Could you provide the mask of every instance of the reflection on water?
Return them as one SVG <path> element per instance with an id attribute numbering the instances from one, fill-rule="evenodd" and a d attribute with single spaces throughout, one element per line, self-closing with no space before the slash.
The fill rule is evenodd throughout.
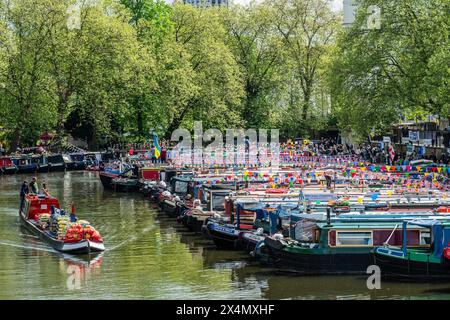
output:
<path id="1" fill-rule="evenodd" d="M 96 173 L 84 172 L 52 173 L 38 176 L 39 181 L 45 179 L 51 193 L 60 199 L 62 205 L 69 208 L 71 201 L 75 202 L 79 217 L 90 221 L 102 234 L 107 250 L 100 255 L 86 256 L 74 256 L 56 252 L 20 226 L 17 212 L 19 190 L 22 181 L 31 177 L 21 175 L 0 177 L 0 299 L 97 299 L 307 299 L 450 299 L 450 284 L 421 284 L 382 282 L 382 290 L 367 290 L 365 277 L 302 277 L 283 274 L 260 266 L 243 253 L 216 250 L 211 242 L 190 232 L 162 213 L 138 194 L 120 194 L 104 191 Z"/>

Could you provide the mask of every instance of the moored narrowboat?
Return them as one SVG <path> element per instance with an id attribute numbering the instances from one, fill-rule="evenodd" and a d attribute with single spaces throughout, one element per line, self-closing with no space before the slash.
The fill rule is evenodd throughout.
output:
<path id="1" fill-rule="evenodd" d="M 362 217 L 358 219 L 328 221 L 318 223 L 311 221 L 304 227 L 298 224 L 296 239 L 302 238 L 301 241 L 284 238 L 280 235 L 268 236 L 257 246 L 256 254 L 264 258 L 268 262 L 282 269 L 288 269 L 303 274 L 362 274 L 366 272 L 367 267 L 374 263 L 370 251 L 375 247 L 387 243 L 394 246 L 401 245 L 403 235 L 407 236 L 409 247 L 419 248 L 429 248 L 429 233 L 420 226 L 409 226 L 405 233 L 398 229 L 402 216 L 396 218 L 383 217 L 376 219 Z"/>
<path id="2" fill-rule="evenodd" d="M 114 190 L 112 183 L 113 179 L 120 177 L 122 173 L 122 171 L 118 169 L 106 168 L 105 171 L 100 171 L 99 173 L 99 177 L 102 184 L 105 189 Z"/>
<path id="3" fill-rule="evenodd" d="M 60 154 L 56 154 L 58 155 L 51 155 L 47 156 L 47 162 L 49 166 L 49 170 L 50 172 L 61 171 L 65 171 L 66 167 L 64 159 L 62 155 Z"/>
<path id="4" fill-rule="evenodd" d="M 18 169 L 10 157 L 0 157 L 0 173 L 7 174 L 14 174 L 16 173 Z"/>
<path id="5" fill-rule="evenodd" d="M 140 190 L 141 185 L 138 179 L 137 178 L 119 177 L 121 176 L 114 178 L 111 180 L 111 186 L 114 191 L 119 192 L 136 192 Z"/>
<path id="6" fill-rule="evenodd" d="M 30 156 L 22 156 L 24 157 L 13 158 L 13 161 L 17 168 L 18 168 L 17 173 L 36 173 L 38 169 L 38 164 L 32 161 L 32 157 Z"/>
<path id="7" fill-rule="evenodd" d="M 37 155 L 32 157 L 32 161 L 37 164 L 37 172 L 42 173 L 50 172 L 49 171 L 49 165 L 47 161 L 47 158 L 43 155 Z"/>
<path id="8" fill-rule="evenodd" d="M 374 260 L 374 264 L 380 267 L 381 275 L 385 277 L 391 277 L 404 279 L 421 280 L 439 280 L 443 279 L 450 280 L 450 220 L 423 219 L 425 220 L 408 221 L 404 221 L 402 230 L 403 234 L 401 247 L 395 247 L 388 245 L 375 248 L 372 253 Z M 418 249 L 409 247 L 410 239 L 405 236 L 405 231 L 411 225 L 423 227 L 429 232 L 429 247 Z"/>

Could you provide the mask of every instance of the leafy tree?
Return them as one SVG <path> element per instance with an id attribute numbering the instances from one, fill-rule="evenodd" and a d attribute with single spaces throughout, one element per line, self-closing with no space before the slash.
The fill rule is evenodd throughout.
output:
<path id="1" fill-rule="evenodd" d="M 283 40 L 288 54 L 291 60 L 291 65 L 295 71 L 295 77 L 297 77 L 302 95 L 301 109 L 300 116 L 297 120 L 305 122 L 309 114 L 314 97 L 314 91 L 319 75 L 318 75 L 323 59 L 328 53 L 330 45 L 333 43 L 335 34 L 339 27 L 340 21 L 337 15 L 331 11 L 330 2 L 325 0 L 268 0 L 267 3 L 273 8 L 275 16 L 275 27 Z"/>
<path id="2" fill-rule="evenodd" d="M 331 72 L 331 84 L 334 93 L 333 98 L 342 128 L 351 129 L 362 136 L 381 133 L 393 123 L 417 110 L 423 110 L 448 117 L 448 95 L 449 56 L 448 33 L 449 29 L 448 2 L 440 0 L 425 1 L 421 0 L 377 1 L 361 0 L 356 20 L 353 26 L 342 34 L 339 40 L 340 50 L 337 55 Z M 381 29 L 368 29 L 368 10 L 371 5 L 377 5 L 381 10 Z"/>
<path id="3" fill-rule="evenodd" d="M 228 33 L 228 43 L 240 68 L 244 79 L 245 99 L 243 100 L 242 117 L 248 127 L 259 127 L 265 124 L 270 124 L 270 113 L 275 103 L 271 98 L 282 90 L 284 62 L 285 57 L 281 39 L 274 31 L 274 18 L 273 11 L 266 5 L 258 5 L 252 3 L 248 6 L 235 6 L 225 12 L 224 22 Z"/>

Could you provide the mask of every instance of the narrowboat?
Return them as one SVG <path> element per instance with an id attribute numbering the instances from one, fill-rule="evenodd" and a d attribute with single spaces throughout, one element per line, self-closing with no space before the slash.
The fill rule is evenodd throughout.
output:
<path id="1" fill-rule="evenodd" d="M 122 171 L 121 169 L 105 168 L 105 170 L 99 172 L 99 177 L 103 186 L 105 189 L 114 190 L 112 183 L 113 179 L 120 177 L 120 176 L 127 171 L 123 172 Z"/>
<path id="2" fill-rule="evenodd" d="M 102 161 L 101 153 L 97 153 L 99 152 L 95 153 L 85 153 L 84 158 L 85 158 L 86 166 L 86 170 L 93 171 L 100 171 L 100 167 L 99 165 Z"/>
<path id="3" fill-rule="evenodd" d="M 49 171 L 52 172 L 61 171 L 65 171 L 66 167 L 65 161 L 62 155 L 60 154 L 56 154 L 58 155 L 51 155 L 47 156 L 47 162 L 49 166 Z"/>
<path id="4" fill-rule="evenodd" d="M 73 254 L 86 254 L 104 251 L 105 247 L 102 239 L 99 233 L 91 226 L 86 222 L 83 224 L 72 224 L 68 222 L 68 218 L 64 212 L 60 207 L 59 201 L 52 197 L 44 195 L 26 195 L 24 203 L 19 212 L 20 219 L 23 225 L 31 232 L 47 243 L 56 250 L 61 252 Z"/>
<path id="5" fill-rule="evenodd" d="M 402 236 L 406 236 L 410 247 L 418 249 L 424 249 L 429 247 L 429 233 L 423 227 L 411 225 L 403 232 L 397 228 L 405 218 L 402 214 L 395 217 L 389 216 L 354 217 L 349 219 L 336 218 L 333 222 L 329 213 L 326 222 L 317 222 L 313 220 L 304 219 L 297 223 L 294 238 L 299 240 L 286 239 L 280 234 L 265 237 L 264 241 L 258 244 L 255 253 L 263 258 L 262 262 L 268 262 L 281 269 L 286 269 L 302 274 L 364 274 L 369 265 L 373 264 L 373 258 L 371 254 L 372 248 L 386 244 L 398 247 L 402 242 Z"/>
<path id="6" fill-rule="evenodd" d="M 49 172 L 49 165 L 45 156 L 42 155 L 32 156 L 32 161 L 37 164 L 38 167 L 36 172 L 43 173 Z"/>
<path id="7" fill-rule="evenodd" d="M 36 173 L 38 169 L 38 164 L 32 161 L 32 158 L 27 156 L 17 158 L 13 158 L 13 161 L 17 167 L 18 168 L 17 173 Z"/>
<path id="8" fill-rule="evenodd" d="M 204 224 L 212 218 L 219 218 L 223 220 L 221 215 L 225 210 L 225 204 L 227 196 L 230 194 L 231 190 L 221 189 L 216 190 L 213 186 L 208 185 L 204 185 L 197 194 L 201 198 L 194 201 L 193 206 L 194 208 L 190 209 L 190 206 L 185 204 L 187 209 L 176 219 L 190 230 L 197 233 L 202 233 Z"/>
<path id="9" fill-rule="evenodd" d="M 0 172 L 4 174 L 14 174 L 16 173 L 18 169 L 11 158 L 7 157 L 0 157 Z"/>
<path id="10" fill-rule="evenodd" d="M 75 153 L 71 154 L 63 155 L 67 170 L 85 170 L 86 168 L 86 164 L 85 155 L 82 153 Z"/>
<path id="11" fill-rule="evenodd" d="M 402 229 L 403 234 L 401 247 L 395 247 L 388 245 L 375 248 L 372 253 L 374 259 L 373 263 L 379 266 L 381 271 L 381 276 L 388 277 L 426 281 L 439 280 L 450 280 L 450 220 L 422 219 L 423 220 L 404 221 Z M 405 235 L 410 226 L 419 226 L 426 229 L 422 232 L 427 234 L 428 245 L 424 248 L 410 248 L 411 241 L 415 240 Z"/>
<path id="12" fill-rule="evenodd" d="M 136 192 L 140 190 L 141 186 L 140 181 L 136 178 L 132 178 L 124 177 L 118 176 L 120 177 L 113 178 L 111 181 L 111 186 L 114 191 L 119 192 Z"/>
<path id="13" fill-rule="evenodd" d="M 207 234 L 213 241 L 218 248 L 225 249 L 237 249 L 239 245 L 239 236 L 241 232 L 253 230 L 255 227 L 255 222 L 264 219 L 267 213 L 262 203 L 236 203 L 236 214 L 232 214 L 232 208 L 227 206 L 227 209 L 225 215 L 230 217 L 229 221 L 224 221 L 221 219 L 211 219 L 207 221 L 205 226 Z"/>

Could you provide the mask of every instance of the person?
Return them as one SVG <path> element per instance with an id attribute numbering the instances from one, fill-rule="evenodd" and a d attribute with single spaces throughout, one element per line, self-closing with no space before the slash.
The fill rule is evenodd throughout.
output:
<path id="1" fill-rule="evenodd" d="M 334 172 L 331 170 L 327 170 L 325 173 L 324 178 L 325 176 L 327 189 L 331 189 L 332 179 L 333 175 L 334 177 Z"/>
<path id="2" fill-rule="evenodd" d="M 33 177 L 31 182 L 29 184 L 29 189 L 30 193 L 34 194 L 38 194 L 38 189 L 37 178 L 35 177 Z"/>
<path id="3" fill-rule="evenodd" d="M 28 182 L 26 181 L 24 181 L 21 187 L 20 194 L 20 201 L 21 199 L 20 208 L 22 210 L 25 200 L 25 197 L 28 193 L 29 195 L 29 189 Z"/>
<path id="4" fill-rule="evenodd" d="M 39 193 L 46 195 L 44 196 L 49 196 L 49 193 L 47 188 L 46 185 L 45 180 L 42 184 L 41 192 Z"/>
<path id="5" fill-rule="evenodd" d="M 69 218 L 70 222 L 74 223 L 78 221 L 76 220 L 78 220 L 74 211 L 73 210 L 70 214 Z"/>

